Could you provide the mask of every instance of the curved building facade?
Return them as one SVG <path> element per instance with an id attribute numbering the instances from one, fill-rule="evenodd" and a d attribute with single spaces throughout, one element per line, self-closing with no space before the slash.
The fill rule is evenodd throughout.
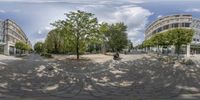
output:
<path id="1" fill-rule="evenodd" d="M 166 16 L 158 19 L 149 25 L 145 31 L 145 39 L 149 39 L 150 38 L 155 34 L 169 30 L 175 28 L 183 28 L 194 29 L 195 31 L 195 33 L 193 37 L 193 42 L 192 40 L 191 47 L 190 47 L 193 51 L 194 49 L 198 51 L 200 51 L 200 49 L 200 47 L 196 46 L 199 44 L 200 44 L 200 20 L 192 17 L 192 15 L 184 14 L 179 14 L 181 15 L 176 15 Z M 199 50 L 196 49 L 198 49 L 198 47 L 199 49 Z M 199 53 L 200 53 L 200 52 L 197 52 Z M 195 52 L 196 54 L 196 51 Z"/>
<path id="2" fill-rule="evenodd" d="M 31 45 L 29 40 L 28 39 L 26 35 L 20 27 L 13 21 L 9 19 L 7 19 L 3 21 L 1 19 L 0 24 L 0 53 L 8 55 L 12 55 L 18 53 L 19 49 L 18 51 L 15 47 L 15 43 L 18 41 L 24 42 L 25 43 L 29 45 Z"/>
<path id="3" fill-rule="evenodd" d="M 161 32 L 174 28 L 182 27 L 185 28 L 192 28 L 190 27 L 193 21 L 192 19 L 192 15 L 171 15 L 173 16 L 168 16 L 160 18 L 152 23 L 148 26 L 145 32 L 145 39 L 149 39 L 151 37 L 155 34 Z"/>

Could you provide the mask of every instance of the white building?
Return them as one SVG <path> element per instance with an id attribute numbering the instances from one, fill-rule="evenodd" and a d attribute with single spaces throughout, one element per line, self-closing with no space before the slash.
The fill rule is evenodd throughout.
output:
<path id="1" fill-rule="evenodd" d="M 183 51 L 185 54 L 187 50 L 187 54 L 194 53 L 200 53 L 200 49 L 199 49 L 200 47 L 198 45 L 200 42 L 200 20 L 198 19 L 193 18 L 192 15 L 184 14 L 180 14 L 182 15 L 172 15 L 163 17 L 158 19 L 152 23 L 148 26 L 145 32 L 145 40 L 150 38 L 155 34 L 169 30 L 175 28 L 183 28 L 194 29 L 195 31 L 195 33 L 193 37 L 193 40 L 190 47 L 190 45 L 188 45 L 188 48 L 183 49 Z"/>
<path id="2" fill-rule="evenodd" d="M 13 55 L 17 53 L 18 53 L 18 51 L 15 47 L 15 43 L 18 41 L 21 41 L 29 45 L 31 45 L 26 35 L 18 25 L 13 21 L 9 19 L 5 19 L 7 20 L 2 21 L 4 20 L 0 20 L 0 53 L 2 54 L 9 55 Z"/>

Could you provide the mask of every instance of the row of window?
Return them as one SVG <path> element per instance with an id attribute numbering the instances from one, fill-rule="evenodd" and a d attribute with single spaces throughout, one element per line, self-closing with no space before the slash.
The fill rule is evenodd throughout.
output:
<path id="1" fill-rule="evenodd" d="M 11 34 L 21 40 L 25 40 L 18 34 L 20 33 L 15 33 L 17 32 L 10 30 L 12 29 L 8 29 L 8 33 Z"/>
<path id="2" fill-rule="evenodd" d="M 11 36 L 8 36 L 8 41 L 15 43 L 16 41 L 16 39 Z"/>
<path id="3" fill-rule="evenodd" d="M 16 27 L 10 24 L 9 23 L 8 27 L 16 32 L 21 34 L 21 31 Z"/>
<path id="4" fill-rule="evenodd" d="M 178 22 L 191 22 L 192 20 L 192 18 L 171 18 L 171 17 L 168 19 L 164 19 L 166 20 L 162 19 L 160 19 L 164 21 L 162 21 L 156 20 L 158 21 L 154 22 L 154 24 L 150 25 L 148 30 L 153 30 L 151 29 L 157 28 L 157 27 L 162 25 L 165 24 L 172 22 L 175 22 L 173 21 Z M 155 24 L 156 22 L 158 24 Z M 159 23 L 157 22 L 159 21 Z M 153 25 L 155 26 L 152 26 Z"/>
<path id="5" fill-rule="evenodd" d="M 14 23 L 10 21 L 9 20 L 6 24 L 8 25 L 8 29 L 9 28 L 20 34 L 25 37 L 24 34 L 25 33 L 22 33 L 21 29 Z"/>
<path id="6" fill-rule="evenodd" d="M 162 26 L 164 27 L 159 27 L 158 29 L 153 31 L 153 34 L 166 30 L 172 28 L 185 27 L 190 27 L 190 24 L 192 23 L 173 23 L 173 24 Z"/>

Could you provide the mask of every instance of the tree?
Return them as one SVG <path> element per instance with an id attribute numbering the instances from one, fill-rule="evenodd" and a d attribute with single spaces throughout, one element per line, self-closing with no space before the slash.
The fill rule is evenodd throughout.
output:
<path id="1" fill-rule="evenodd" d="M 20 56 L 22 54 L 21 50 L 29 50 L 29 46 L 23 42 L 19 41 L 15 43 L 15 48 L 20 50 Z"/>
<path id="2" fill-rule="evenodd" d="M 67 48 L 65 47 L 66 45 L 64 43 L 64 38 L 62 34 L 61 35 L 61 30 L 57 29 L 54 29 L 49 32 L 45 41 L 45 46 L 47 50 L 48 53 L 56 53 L 54 54 L 61 53 L 65 53 Z"/>
<path id="3" fill-rule="evenodd" d="M 109 27 L 110 27 L 108 23 L 104 22 L 100 24 L 99 31 L 101 35 L 102 33 L 103 38 L 101 39 L 103 39 L 102 44 L 102 48 L 103 54 L 106 54 L 106 52 L 108 48 L 107 49 L 108 44 L 107 46 L 108 42 L 107 38 L 109 35 L 108 36 L 109 31 Z"/>
<path id="4" fill-rule="evenodd" d="M 131 49 L 133 49 L 133 44 L 130 39 L 129 41 L 128 39 L 128 51 L 130 52 Z"/>
<path id="5" fill-rule="evenodd" d="M 148 47 L 157 46 L 159 50 L 159 46 L 165 46 L 174 45 L 176 49 L 176 53 L 178 54 L 178 57 L 180 52 L 181 46 L 185 44 L 186 45 L 192 41 L 192 39 L 194 32 L 192 29 L 174 28 L 176 29 L 172 29 L 165 32 L 155 34 L 154 36 L 149 39 L 144 41 L 143 43 L 143 47 Z"/>
<path id="6" fill-rule="evenodd" d="M 191 43 L 193 35 L 194 35 L 194 30 L 190 29 L 176 28 L 177 29 L 173 29 L 169 31 L 169 35 L 171 36 L 171 39 L 168 40 L 171 40 L 176 49 L 176 51 L 179 57 L 181 46 L 185 44 L 186 45 L 189 43 Z"/>
<path id="7" fill-rule="evenodd" d="M 38 53 L 40 53 L 44 52 L 44 43 L 40 42 L 37 42 L 34 46 L 34 50 Z"/>
<path id="8" fill-rule="evenodd" d="M 167 44 L 166 40 L 167 42 L 166 37 L 165 33 L 166 35 L 166 33 L 162 32 L 163 33 L 158 33 L 154 35 L 151 39 L 152 45 L 157 46 L 157 55 L 159 55 L 160 51 L 160 46 L 164 46 L 165 44 L 166 42 Z"/>
<path id="9" fill-rule="evenodd" d="M 108 43 L 113 52 L 116 51 L 120 51 L 126 47 L 128 42 L 127 33 L 126 34 L 127 27 L 128 26 L 124 25 L 124 23 L 115 23 L 117 24 L 113 24 L 109 26 L 109 29 L 108 34 L 107 32 L 105 36 L 107 37 L 108 41 Z"/>
<path id="10" fill-rule="evenodd" d="M 98 41 L 102 38 L 98 38 L 101 37 L 101 34 L 99 34 L 98 29 L 98 22 L 96 17 L 94 17 L 94 14 L 85 12 L 83 11 L 78 10 L 77 12 L 72 12 L 64 14 L 66 15 L 66 19 L 65 20 L 61 20 L 54 23 L 51 25 L 55 26 L 55 27 L 63 30 L 62 32 L 64 33 L 63 36 L 68 39 L 66 40 L 69 41 L 72 46 L 71 45 L 72 51 L 75 51 L 77 56 L 77 59 L 79 59 L 79 56 L 81 51 L 85 51 L 86 49 L 87 44 L 91 43 L 90 42 Z"/>
<path id="11" fill-rule="evenodd" d="M 104 40 L 107 35 L 108 37 L 109 29 L 110 25 L 108 23 L 104 22 L 100 24 L 99 31 L 101 33 L 104 35 Z"/>

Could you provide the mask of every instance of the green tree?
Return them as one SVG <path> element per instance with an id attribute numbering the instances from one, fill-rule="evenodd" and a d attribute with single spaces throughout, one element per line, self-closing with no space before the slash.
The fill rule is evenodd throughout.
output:
<path id="1" fill-rule="evenodd" d="M 77 55 L 77 59 L 79 59 L 80 52 L 84 52 L 86 50 L 87 44 L 91 43 L 89 42 L 99 41 L 101 36 L 98 31 L 98 26 L 99 28 L 98 22 L 96 17 L 94 17 L 94 14 L 85 12 L 83 11 L 78 10 L 77 12 L 72 12 L 64 14 L 66 15 L 66 18 L 67 19 L 58 21 L 53 24 L 56 28 L 59 28 L 63 30 L 62 32 L 64 33 L 63 36 L 68 39 L 66 40 L 69 41 L 71 45 L 72 51 L 75 51 Z"/>
<path id="2" fill-rule="evenodd" d="M 130 52 L 131 49 L 133 49 L 133 44 L 130 39 L 129 41 L 128 39 L 128 51 Z"/>
<path id="3" fill-rule="evenodd" d="M 165 34 L 167 33 L 165 33 L 161 32 L 163 33 L 158 33 L 154 35 L 151 39 L 152 44 L 153 46 L 157 46 L 157 55 L 159 55 L 160 51 L 160 45 L 162 47 L 163 46 L 167 43 L 166 40 L 167 42 L 166 38 L 167 39 Z"/>
<path id="4" fill-rule="evenodd" d="M 19 41 L 15 43 L 15 48 L 20 50 L 20 55 L 21 55 L 23 50 L 29 50 L 30 48 L 26 43 Z"/>
<path id="5" fill-rule="evenodd" d="M 113 51 L 120 51 L 126 47 L 128 42 L 127 33 L 126 34 L 127 28 L 126 24 L 125 26 L 124 23 L 117 23 L 115 24 L 110 25 L 108 33 L 106 33 L 106 36 L 108 40 L 108 43 L 110 47 L 112 50 Z"/>
<path id="6" fill-rule="evenodd" d="M 108 41 L 107 38 L 109 35 L 108 36 L 109 31 L 109 27 L 110 27 L 108 23 L 104 22 L 100 24 L 99 30 L 100 34 L 102 34 L 103 37 L 101 38 L 103 39 L 102 44 L 102 48 L 103 54 L 106 54 L 106 52 L 108 48 L 107 49 L 108 45 Z"/>
<path id="7" fill-rule="evenodd" d="M 176 51 L 179 57 L 181 46 L 184 45 L 188 45 L 186 44 L 191 43 L 193 35 L 194 35 L 194 30 L 190 29 L 176 28 L 177 29 L 173 29 L 169 31 L 168 35 L 169 35 L 172 37 L 168 40 L 171 40 L 176 49 Z"/>
<path id="8" fill-rule="evenodd" d="M 177 53 L 179 57 L 180 50 L 182 45 L 186 45 L 192 41 L 192 39 L 194 32 L 192 29 L 174 28 L 176 29 L 172 29 L 165 32 L 155 34 L 154 36 L 149 39 L 144 41 L 143 43 L 143 47 L 148 47 L 157 46 L 159 50 L 159 46 L 165 46 L 174 45 L 176 49 L 176 53 Z"/>
<path id="9" fill-rule="evenodd" d="M 45 46 L 47 50 L 48 53 L 56 53 L 54 54 L 61 53 L 65 53 L 65 52 L 67 48 L 65 47 L 66 45 L 64 43 L 64 38 L 61 32 L 61 30 L 57 29 L 53 29 L 55 30 L 52 30 L 49 32 L 45 41 Z"/>
<path id="10" fill-rule="evenodd" d="M 34 49 L 37 53 L 41 53 L 44 52 L 44 47 L 45 49 L 44 43 L 40 42 L 38 42 L 34 45 Z"/>

